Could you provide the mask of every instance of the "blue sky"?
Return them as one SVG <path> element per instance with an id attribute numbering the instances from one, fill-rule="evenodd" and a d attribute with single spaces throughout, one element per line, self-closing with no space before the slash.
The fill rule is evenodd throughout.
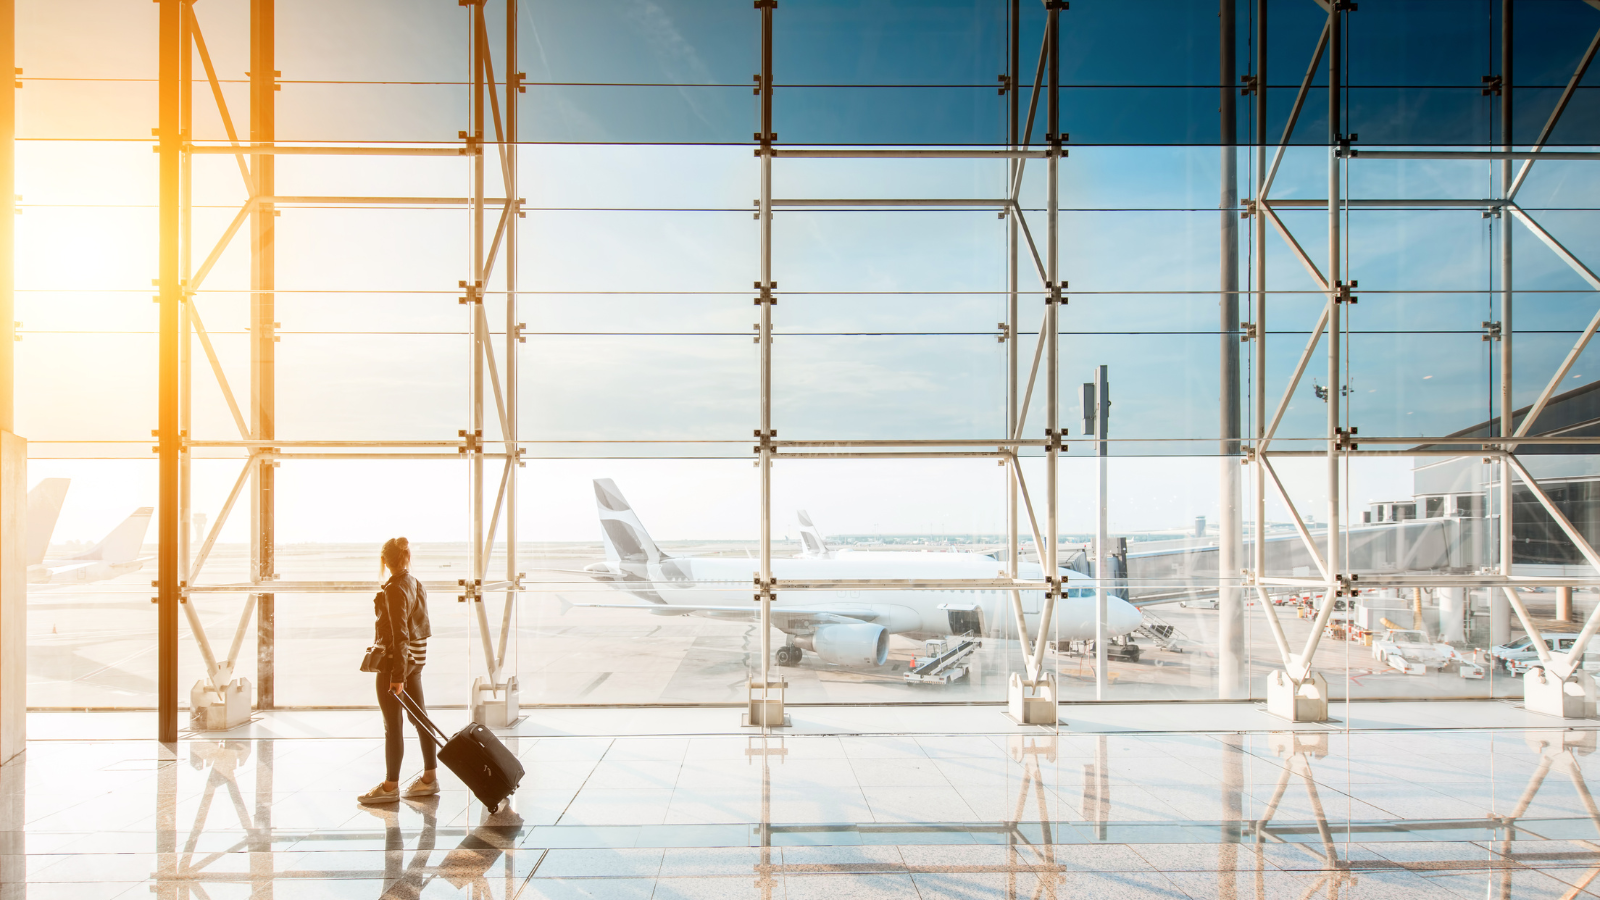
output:
<path id="1" fill-rule="evenodd" d="M 521 193 L 533 208 L 522 226 L 523 320 L 536 332 L 521 352 L 524 439 L 728 442 L 603 450 L 616 455 L 722 455 L 730 459 L 537 462 L 525 471 L 523 534 L 548 539 L 594 537 L 589 477 L 610 477 L 655 505 L 661 538 L 753 536 L 754 472 L 746 457 L 757 408 L 750 285 L 757 275 L 757 165 L 748 147 L 578 143 L 523 147 Z M 1192 145 L 1215 137 L 1215 4 L 1078 0 L 1064 24 L 1064 122 L 1076 145 L 1062 166 L 1062 269 L 1072 300 L 1062 318 L 1062 422 L 1078 434 L 1077 385 L 1110 364 L 1116 437 L 1186 439 L 1185 443 L 1124 445 L 1118 466 L 1112 526 L 1135 530 L 1181 526 L 1215 510 L 1217 395 L 1218 148 Z M 985 211 L 780 212 L 775 229 L 777 424 L 782 437 L 992 437 L 1003 429 L 1004 223 Z M 19 302 L 19 429 L 34 440 L 138 440 L 114 452 L 141 455 L 154 420 L 154 158 L 147 145 L 154 93 L 149 83 L 30 82 L 19 98 L 24 135 L 130 142 L 25 142 L 19 150 Z M 279 219 L 280 436 L 388 439 L 452 437 L 464 425 L 468 340 L 455 286 L 467 269 L 467 218 L 459 210 L 289 210 Z M 756 17 L 746 1 L 525 2 L 520 67 L 532 81 L 655 82 L 654 87 L 531 86 L 523 102 L 525 140 L 748 142 L 755 123 Z M 832 3 L 784 0 L 776 17 L 779 139 L 935 143 L 997 140 L 1004 119 L 994 80 L 1004 63 L 1003 3 Z M 1493 317 L 1494 231 L 1504 223 L 1463 211 L 1353 211 L 1349 256 L 1362 299 L 1351 311 L 1351 421 L 1367 434 L 1421 435 L 1454 431 L 1487 418 L 1493 368 L 1478 322 Z M 306 139 L 450 141 L 467 120 L 460 85 L 326 85 L 312 80 L 460 81 L 466 16 L 447 4 L 280 0 L 281 134 Z M 1490 127 L 1492 106 L 1475 85 L 1490 25 L 1416 1 L 1365 4 L 1352 23 L 1357 83 L 1427 85 L 1403 96 L 1372 88 L 1352 102 L 1363 136 L 1472 135 Z M 994 531 L 1002 527 L 998 470 L 991 462 L 780 465 L 780 520 L 805 507 L 832 531 Z M 463 533 L 466 509 L 455 465 L 324 463 L 285 469 L 284 540 L 374 539 L 411 514 L 411 534 L 444 541 Z M 22 4 L 20 61 L 29 77 L 149 78 L 154 71 L 153 3 L 76 0 Z M 778 197 L 995 197 L 1005 189 L 1005 165 L 989 161 L 779 160 Z M 1594 293 L 1522 229 L 1517 234 L 1518 327 L 1554 333 L 1518 336 L 1517 402 L 1530 400 L 1594 309 Z M 463 196 L 469 187 L 461 160 L 281 159 L 279 193 Z M 30 477 L 78 473 L 62 537 L 94 537 L 155 492 L 149 463 L 48 462 L 39 458 Z M 1540 162 L 1519 198 L 1582 259 L 1600 261 L 1591 212 L 1600 184 L 1580 163 Z M 1269 376 L 1276 399 L 1323 301 L 1277 235 L 1269 235 Z M 1350 195 L 1474 198 L 1493 190 L 1491 163 L 1362 161 L 1351 166 Z M 246 389 L 248 257 L 241 243 L 224 255 L 199 303 L 236 391 Z M 1578 3 L 1520 5 L 1549 41 L 1520 49 L 1524 79 L 1559 83 L 1600 19 Z M 197 160 L 196 248 L 202 256 L 245 195 L 230 157 Z M 1311 3 L 1274 4 L 1273 84 L 1293 84 L 1320 27 Z M 196 6 L 222 78 L 241 79 L 247 63 L 242 1 Z M 1292 149 L 1273 189 L 1280 199 L 1324 196 L 1326 150 Z M 1405 464 L 1357 465 L 1351 503 L 1410 493 Z M 1325 417 L 1310 380 L 1327 380 L 1319 357 L 1289 408 L 1284 437 L 1318 436 Z M 196 369 L 196 436 L 229 437 L 231 420 L 211 378 Z M 1325 212 L 1292 210 L 1282 216 L 1319 265 L 1325 254 Z M 197 509 L 219 506 L 235 464 L 197 466 Z M 1064 486 L 1064 530 L 1089 526 L 1087 468 Z M 1432 42 L 1383 43 L 1396 27 L 1458 26 L 1454 55 Z M 1043 238 L 1044 165 L 1031 161 L 1022 196 L 1035 237 Z M 1039 320 L 1038 280 L 1023 256 L 1023 330 Z M 197 132 L 215 140 L 221 127 L 203 88 L 196 96 Z M 1295 495 L 1314 505 L 1319 475 L 1284 465 Z M 65 16 L 104 25 L 71 47 L 56 36 Z M 1315 94 L 1297 136 L 1319 141 L 1325 107 Z M 1022 67 L 1031 76 L 1040 16 L 1028 5 Z M 104 446 L 52 444 L 36 455 L 105 455 Z M 225 86 L 235 122 L 246 119 L 243 84 Z M 397 479 L 413 489 L 417 509 L 390 506 Z M 1591 350 L 1567 380 L 1574 387 L 1595 375 Z M 1542 122 L 1540 89 L 1529 87 L 1522 113 Z M 1163 140 L 1167 146 L 1078 146 L 1108 140 Z M 1393 50 L 1407 61 L 1392 71 L 1368 65 Z M 1588 121 L 1585 91 L 1568 118 Z M 503 7 L 491 3 L 491 31 L 499 36 Z M 1038 390 L 1029 431 L 1044 428 Z M 1275 111 L 1293 87 L 1272 90 Z"/>

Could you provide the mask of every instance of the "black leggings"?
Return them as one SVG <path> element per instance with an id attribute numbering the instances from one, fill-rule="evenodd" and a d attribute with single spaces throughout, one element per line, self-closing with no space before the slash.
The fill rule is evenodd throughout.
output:
<path id="1" fill-rule="evenodd" d="M 386 781 L 397 782 L 405 748 L 405 738 L 402 719 L 403 708 L 398 698 L 391 691 L 387 673 L 379 672 L 376 677 L 377 696 L 385 727 L 385 743 Z M 425 771 L 436 769 L 436 747 L 428 732 L 415 718 L 411 717 L 421 743 Z M 417 707 L 427 712 L 420 676 L 423 667 L 419 666 L 410 673 L 404 682 L 404 690 Z"/>

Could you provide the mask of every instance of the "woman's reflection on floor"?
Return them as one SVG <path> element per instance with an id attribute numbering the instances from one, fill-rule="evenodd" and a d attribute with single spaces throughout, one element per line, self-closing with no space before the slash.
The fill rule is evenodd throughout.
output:
<path id="1" fill-rule="evenodd" d="M 410 900 L 419 896 L 433 876 L 428 864 L 436 843 L 437 833 L 437 815 L 440 799 L 438 795 L 406 801 L 396 806 L 365 807 L 365 812 L 383 821 L 385 829 L 384 870 L 380 897 L 384 900 Z M 409 809 L 421 813 L 422 827 L 418 834 L 414 851 L 408 852 L 401 822 L 401 809 Z"/>
<path id="2" fill-rule="evenodd" d="M 487 816 L 435 865 L 430 863 L 437 845 L 439 796 L 404 801 L 397 807 L 369 807 L 365 811 L 384 822 L 385 850 L 381 900 L 413 900 L 419 898 L 432 880 L 442 878 L 459 891 L 471 886 L 481 889 L 473 892 L 473 896 L 493 896 L 487 877 L 489 871 L 504 854 L 513 850 L 523 831 L 523 820 L 513 809 L 505 809 Z M 402 822 L 406 808 L 421 814 L 422 822 L 414 846 L 408 848 Z"/>

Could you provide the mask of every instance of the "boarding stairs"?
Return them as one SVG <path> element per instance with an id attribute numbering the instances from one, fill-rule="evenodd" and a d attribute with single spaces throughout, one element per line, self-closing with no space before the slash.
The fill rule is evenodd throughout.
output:
<path id="1" fill-rule="evenodd" d="M 1143 615 L 1143 621 L 1134 633 L 1145 637 L 1159 649 L 1174 652 L 1182 652 L 1181 644 L 1187 641 L 1185 635 L 1174 626 L 1158 617 L 1148 607 L 1140 610 Z"/>
<path id="2" fill-rule="evenodd" d="M 925 650 L 924 655 L 913 658 L 911 666 L 903 677 L 907 683 L 947 684 L 969 674 L 970 668 L 967 661 L 981 645 L 981 640 L 968 634 L 954 639 L 955 643 L 952 648 L 950 640 L 938 639 L 924 642 Z"/>

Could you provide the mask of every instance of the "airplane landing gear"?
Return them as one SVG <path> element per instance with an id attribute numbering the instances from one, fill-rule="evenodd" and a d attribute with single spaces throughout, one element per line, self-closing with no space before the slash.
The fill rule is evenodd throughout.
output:
<path id="1" fill-rule="evenodd" d="M 786 645 L 778 648 L 775 654 L 777 666 L 790 667 L 797 666 L 801 660 L 803 652 L 798 646 Z"/>

